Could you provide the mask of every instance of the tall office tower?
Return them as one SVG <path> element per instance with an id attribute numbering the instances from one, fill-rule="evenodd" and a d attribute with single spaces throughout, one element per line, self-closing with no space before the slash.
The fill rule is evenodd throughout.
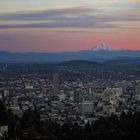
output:
<path id="1" fill-rule="evenodd" d="M 54 73 L 53 76 L 53 86 L 54 86 L 53 90 L 56 95 L 59 91 L 59 86 L 60 82 L 59 75 L 58 73 Z"/>
<path id="2" fill-rule="evenodd" d="M 135 88 L 135 99 L 140 100 L 140 82 L 138 82 Z"/>
<path id="3" fill-rule="evenodd" d="M 78 104 L 82 102 L 82 93 L 80 89 L 76 89 L 74 92 L 74 102 Z"/>

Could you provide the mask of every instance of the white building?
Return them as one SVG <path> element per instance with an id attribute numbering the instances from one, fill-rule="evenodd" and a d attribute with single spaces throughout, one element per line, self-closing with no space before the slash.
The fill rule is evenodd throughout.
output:
<path id="1" fill-rule="evenodd" d="M 6 126 L 0 126 L 0 138 L 2 138 L 5 133 L 8 133 L 8 125 L 4 125 Z"/>
<path id="2" fill-rule="evenodd" d="M 85 101 L 87 102 L 79 103 L 79 112 L 83 114 L 87 114 L 92 113 L 94 109 L 93 102 Z"/>

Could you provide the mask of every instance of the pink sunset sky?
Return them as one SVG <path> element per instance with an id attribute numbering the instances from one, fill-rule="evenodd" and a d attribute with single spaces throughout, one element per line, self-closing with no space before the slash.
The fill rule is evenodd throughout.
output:
<path id="1" fill-rule="evenodd" d="M 81 0 L 52 0 L 26 0 L 22 1 L 16 0 L 6 0 L 4 1 L 0 0 L 1 5 L 0 6 L 1 10 L 0 17 L 0 51 L 26 52 L 52 52 L 71 51 L 84 50 L 94 48 L 98 44 L 104 42 L 108 44 L 114 48 L 125 49 L 140 50 L 140 0 L 103 0 L 99 2 L 99 0 Z"/>

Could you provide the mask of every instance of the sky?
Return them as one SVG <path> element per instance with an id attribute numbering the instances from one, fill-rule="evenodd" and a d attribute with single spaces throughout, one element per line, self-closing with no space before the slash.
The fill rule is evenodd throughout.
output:
<path id="1" fill-rule="evenodd" d="M 140 50 L 140 0 L 0 0 L 0 51 L 25 52 L 53 52 L 72 51 L 85 50 L 93 48 L 98 44 L 103 42 L 115 48 L 123 49 Z"/>

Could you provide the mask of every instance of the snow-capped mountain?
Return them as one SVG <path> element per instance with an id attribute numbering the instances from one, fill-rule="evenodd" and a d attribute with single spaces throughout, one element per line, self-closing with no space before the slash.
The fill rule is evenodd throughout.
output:
<path id="1" fill-rule="evenodd" d="M 103 50 L 108 51 L 112 51 L 119 50 L 112 47 L 108 44 L 104 43 L 102 43 L 97 45 L 93 48 L 91 49 L 94 51 L 98 51 Z"/>

